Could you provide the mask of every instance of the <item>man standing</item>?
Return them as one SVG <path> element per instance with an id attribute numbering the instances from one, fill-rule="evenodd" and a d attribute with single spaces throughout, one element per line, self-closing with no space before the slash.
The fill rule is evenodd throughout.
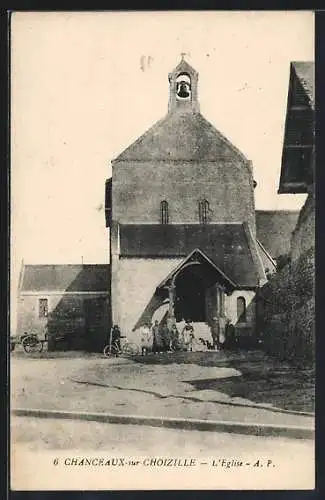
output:
<path id="1" fill-rule="evenodd" d="M 111 344 L 113 347 L 113 349 L 117 349 L 119 353 L 120 350 L 121 352 L 121 331 L 118 325 L 114 325 L 111 332 Z"/>
<path id="2" fill-rule="evenodd" d="M 154 354 L 158 353 L 159 351 L 160 338 L 159 337 L 159 325 L 158 320 L 155 320 L 154 324 L 152 328 L 153 345 L 152 348 Z"/>
<path id="3" fill-rule="evenodd" d="M 211 329 L 213 344 L 213 349 L 216 349 L 214 350 L 218 351 L 220 350 L 219 331 L 219 321 L 218 317 L 213 317 L 212 320 L 212 325 Z"/>

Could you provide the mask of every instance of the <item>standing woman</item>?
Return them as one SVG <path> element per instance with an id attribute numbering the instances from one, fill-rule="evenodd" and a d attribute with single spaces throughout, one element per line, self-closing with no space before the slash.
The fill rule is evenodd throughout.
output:
<path id="1" fill-rule="evenodd" d="M 142 355 L 143 355 L 147 354 L 151 349 L 152 351 L 153 343 L 153 337 L 151 329 L 151 324 L 149 323 L 145 323 L 142 328 L 141 337 L 141 349 Z"/>
<path id="2" fill-rule="evenodd" d="M 192 351 L 192 343 L 194 336 L 194 328 L 190 321 L 191 320 L 186 320 L 186 323 L 182 331 L 182 334 L 184 339 L 184 343 L 186 347 L 186 349 Z"/>

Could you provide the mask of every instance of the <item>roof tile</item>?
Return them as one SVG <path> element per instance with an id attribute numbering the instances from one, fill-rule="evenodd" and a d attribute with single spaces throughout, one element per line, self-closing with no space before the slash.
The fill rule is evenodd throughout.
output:
<path id="1" fill-rule="evenodd" d="M 22 279 L 21 292 L 36 291 L 34 292 L 47 291 L 52 292 L 56 291 L 77 292 L 108 292 L 109 288 L 109 278 L 110 266 L 106 264 L 71 265 L 25 265 Z"/>
<path id="2" fill-rule="evenodd" d="M 185 257 L 196 249 L 200 250 L 233 281 L 239 285 L 251 287 L 257 286 L 258 276 L 258 271 L 254 262 L 243 224 L 210 224 L 204 225 L 194 224 L 161 225 L 157 224 L 142 224 L 137 225 L 120 225 L 120 257 L 157 258 Z"/>

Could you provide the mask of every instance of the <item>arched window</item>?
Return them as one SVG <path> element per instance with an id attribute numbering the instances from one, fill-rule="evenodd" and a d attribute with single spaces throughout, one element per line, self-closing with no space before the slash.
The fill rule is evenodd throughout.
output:
<path id="1" fill-rule="evenodd" d="M 237 321 L 240 322 L 246 322 L 246 302 L 244 297 L 238 297 L 237 300 Z"/>
<path id="2" fill-rule="evenodd" d="M 169 220 L 168 207 L 168 203 L 166 200 L 162 200 L 160 204 L 160 216 L 161 224 L 168 224 Z"/>
<path id="3" fill-rule="evenodd" d="M 206 200 L 202 200 L 200 201 L 199 202 L 199 220 L 201 224 L 205 224 L 207 223 L 209 208 L 209 202 Z"/>

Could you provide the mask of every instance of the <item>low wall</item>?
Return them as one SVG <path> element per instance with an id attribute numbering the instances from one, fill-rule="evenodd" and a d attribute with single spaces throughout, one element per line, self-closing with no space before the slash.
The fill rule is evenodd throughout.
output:
<path id="1" fill-rule="evenodd" d="M 257 293 L 257 325 L 258 331 L 264 341 L 265 348 L 269 354 L 277 355 L 281 358 L 290 360 L 298 364 L 314 363 L 314 351 L 315 341 L 314 322 L 315 314 L 314 281 L 315 270 L 314 253 L 314 247 L 309 249 L 294 262 L 288 264 L 271 278 Z"/>

